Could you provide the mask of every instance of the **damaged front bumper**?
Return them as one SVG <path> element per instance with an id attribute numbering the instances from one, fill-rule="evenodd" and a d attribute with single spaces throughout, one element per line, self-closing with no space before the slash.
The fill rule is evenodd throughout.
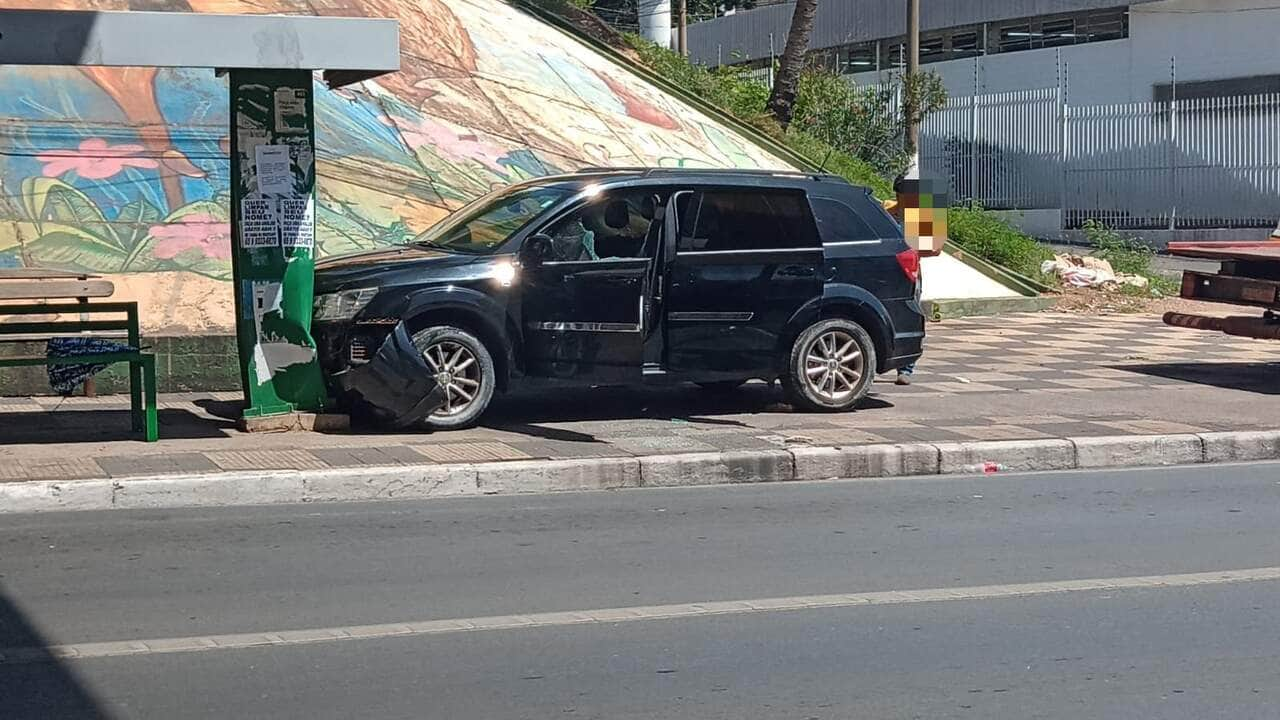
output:
<path id="1" fill-rule="evenodd" d="M 402 321 L 385 339 L 374 356 L 366 363 L 352 366 L 342 371 L 331 374 L 330 379 L 344 401 L 357 403 L 371 411 L 380 420 L 394 427 L 403 428 L 421 421 L 445 403 L 444 391 L 435 380 L 435 375 L 415 346 Z"/>

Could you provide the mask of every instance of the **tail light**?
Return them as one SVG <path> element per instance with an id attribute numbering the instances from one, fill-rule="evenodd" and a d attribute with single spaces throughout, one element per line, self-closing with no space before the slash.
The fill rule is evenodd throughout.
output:
<path id="1" fill-rule="evenodd" d="M 896 254 L 896 258 L 905 276 L 914 284 L 919 282 L 920 274 L 920 256 L 918 251 L 913 248 L 909 248 Z"/>

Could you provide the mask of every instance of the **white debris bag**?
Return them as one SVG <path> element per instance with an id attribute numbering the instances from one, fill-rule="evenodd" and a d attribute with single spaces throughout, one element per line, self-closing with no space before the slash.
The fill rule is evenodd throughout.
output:
<path id="1" fill-rule="evenodd" d="M 1148 284 L 1147 278 L 1136 275 L 1117 273 L 1106 260 L 1089 256 L 1065 255 L 1055 255 L 1054 260 L 1042 262 L 1041 272 L 1045 274 L 1055 274 L 1065 283 L 1074 287 L 1102 287 L 1122 284 L 1145 288 Z"/>

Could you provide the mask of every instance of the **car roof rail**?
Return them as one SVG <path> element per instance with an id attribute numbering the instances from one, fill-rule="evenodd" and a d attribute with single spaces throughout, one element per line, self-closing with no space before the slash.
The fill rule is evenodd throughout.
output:
<path id="1" fill-rule="evenodd" d="M 836 174 L 823 172 L 811 172 L 800 170 L 747 169 L 723 168 L 672 168 L 645 166 L 587 166 L 579 169 L 570 174 L 640 173 L 644 177 L 658 176 L 667 174 L 676 175 L 718 175 L 748 177 L 774 177 L 807 179 L 817 181 L 832 181 L 848 184 L 846 179 Z"/>
<path id="2" fill-rule="evenodd" d="M 753 177 L 780 177 L 801 178 L 821 181 L 826 180 L 834 180 L 845 182 L 844 178 L 831 173 L 817 172 L 812 172 L 801 170 L 751 169 L 720 168 L 650 168 L 646 174 L 651 175 L 667 173 L 676 174 L 696 174 L 742 176 Z"/>
<path id="3" fill-rule="evenodd" d="M 654 169 L 648 166 L 587 166 L 572 172 L 581 174 L 602 173 L 617 173 L 640 172 L 644 172 Z"/>

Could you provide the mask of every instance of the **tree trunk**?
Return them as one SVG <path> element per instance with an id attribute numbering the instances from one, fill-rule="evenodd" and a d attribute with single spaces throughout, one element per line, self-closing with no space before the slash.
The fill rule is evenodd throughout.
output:
<path id="1" fill-rule="evenodd" d="M 768 102 L 768 107 L 784 130 L 792 120 L 794 105 L 801 73 L 804 67 L 805 57 L 816 15 L 819 0 L 796 0 L 785 48 L 780 60 L 774 83 Z"/>

